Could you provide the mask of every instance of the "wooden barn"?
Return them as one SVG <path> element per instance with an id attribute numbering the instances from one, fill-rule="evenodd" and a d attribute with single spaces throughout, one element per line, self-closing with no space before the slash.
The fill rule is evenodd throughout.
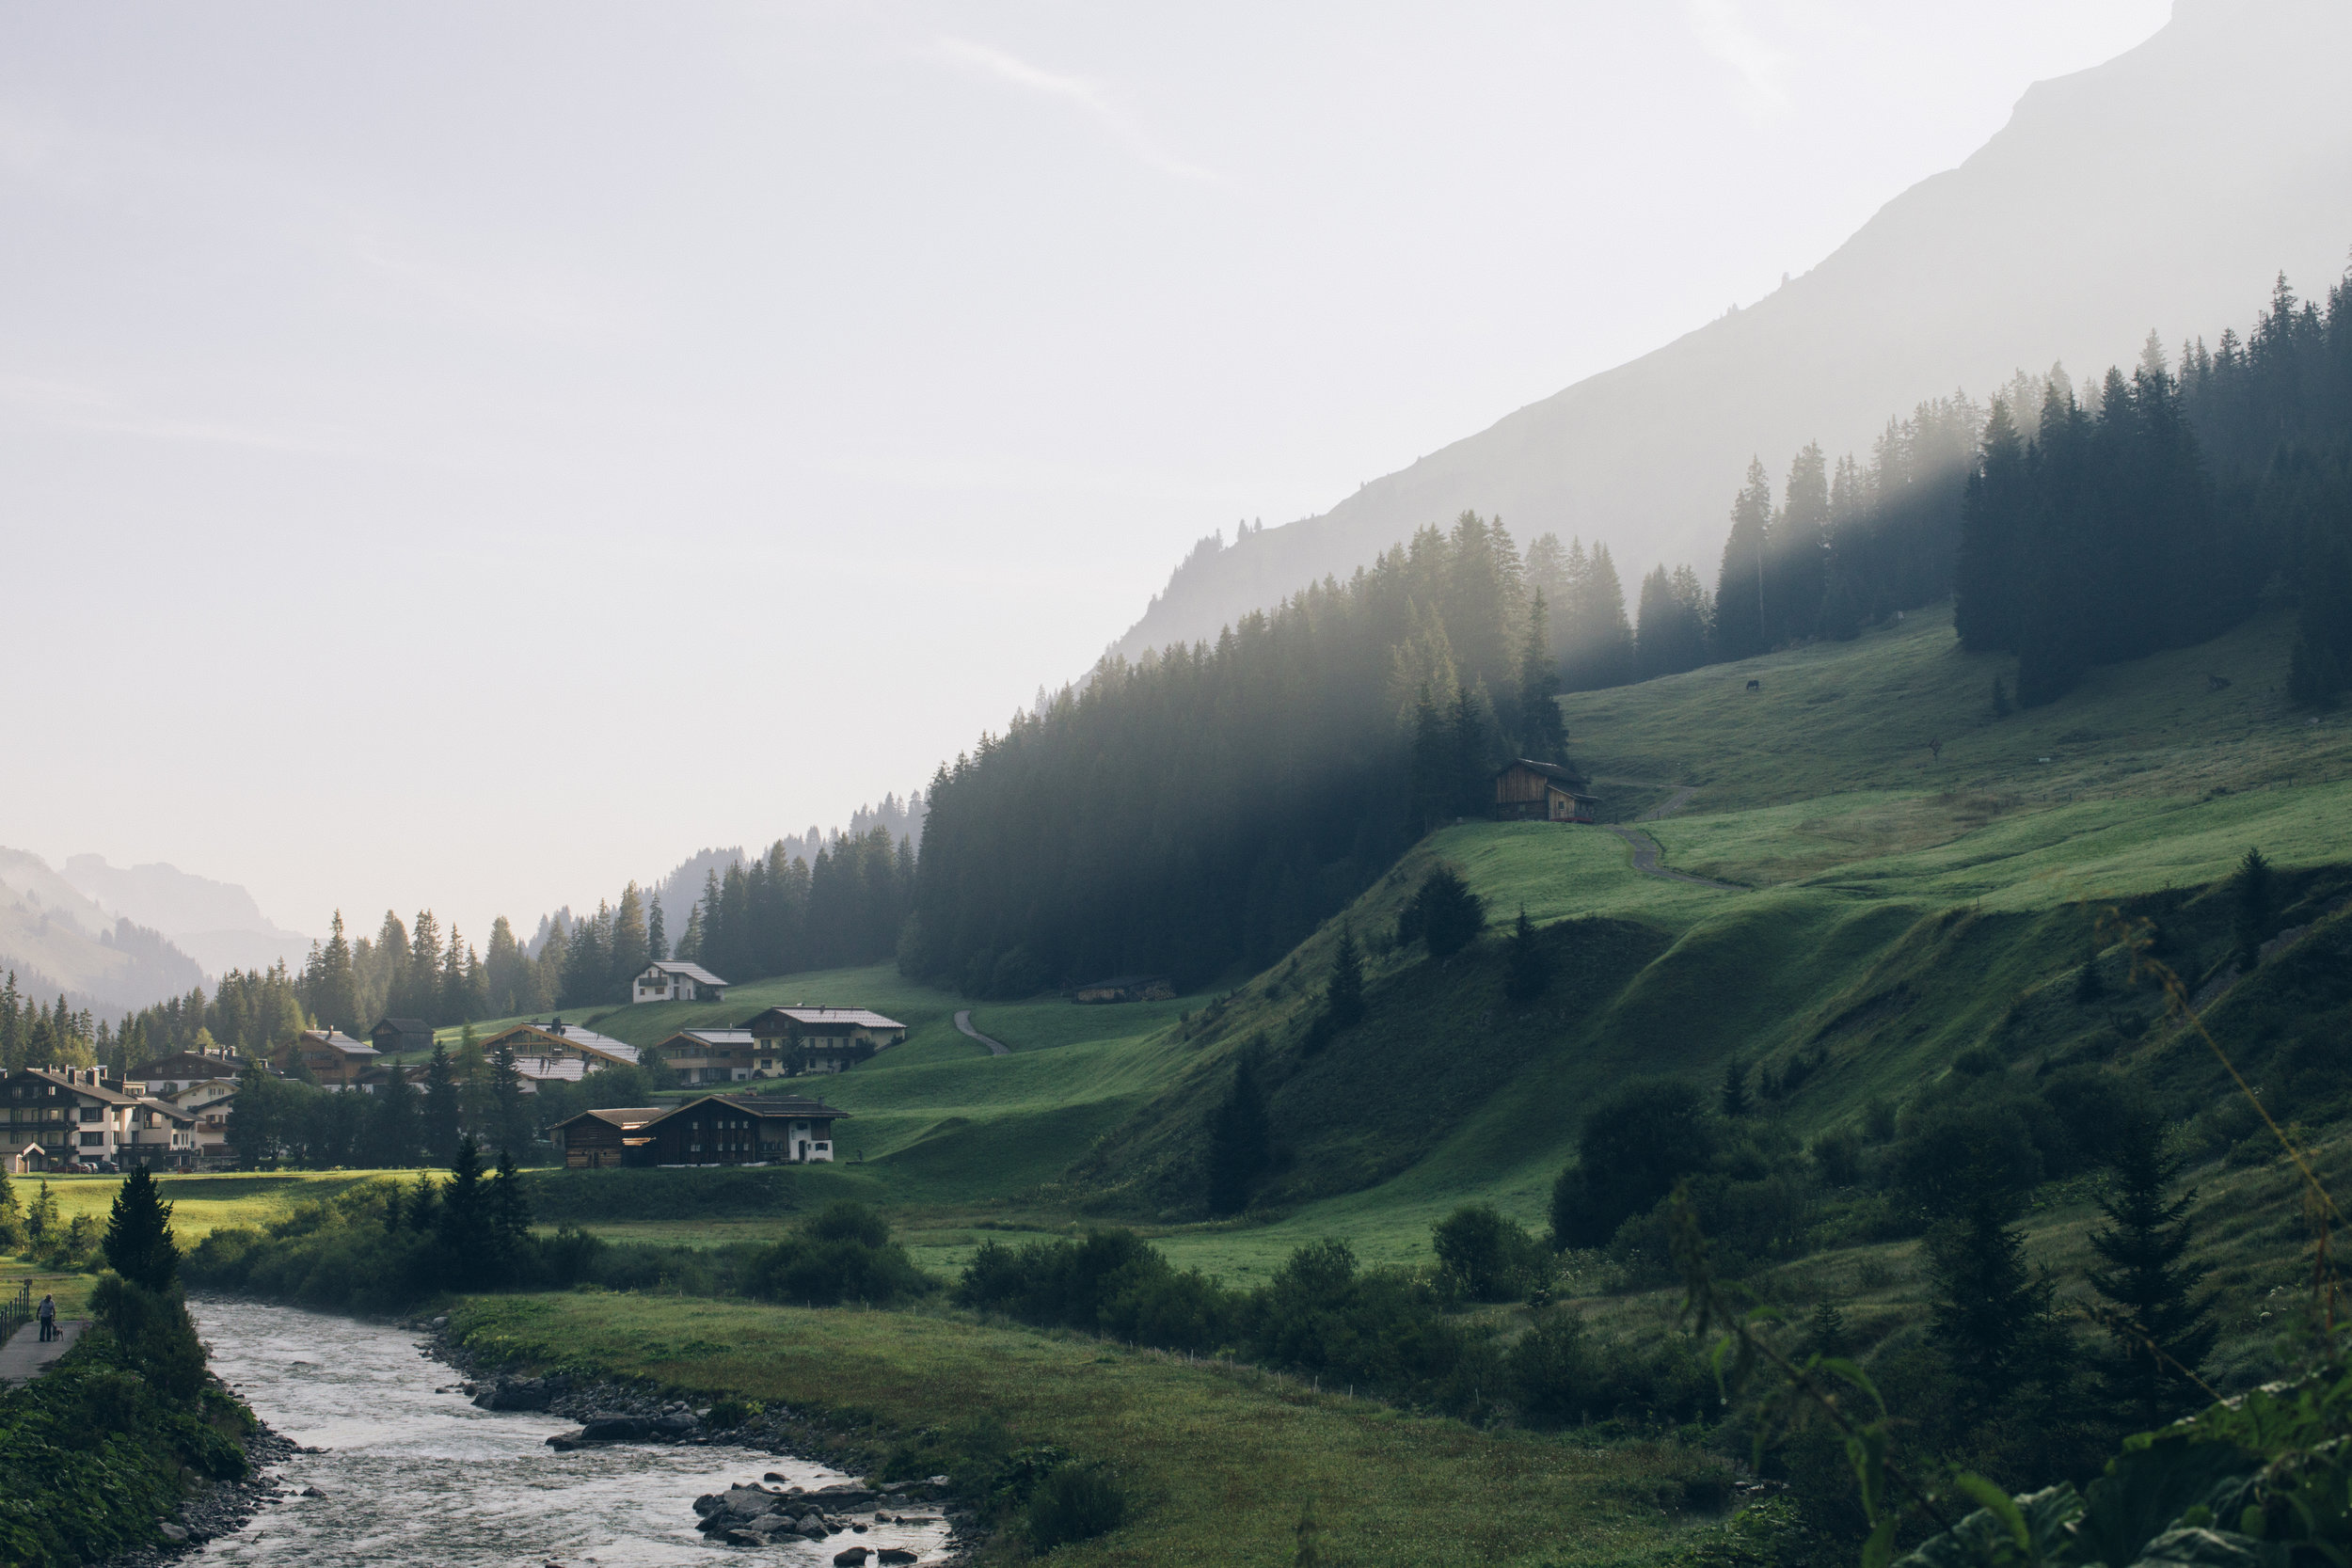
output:
<path id="1" fill-rule="evenodd" d="M 1513 761 L 1495 775 L 1495 815 L 1498 819 L 1594 823 L 1599 798 L 1581 792 L 1585 780 L 1569 768 L 1522 758 Z"/>
<path id="2" fill-rule="evenodd" d="M 550 1129 L 569 1168 L 725 1164 L 826 1163 L 834 1160 L 833 1126 L 850 1114 L 812 1098 L 744 1095 L 709 1095 L 670 1106 L 600 1109 L 584 1112 Z"/>

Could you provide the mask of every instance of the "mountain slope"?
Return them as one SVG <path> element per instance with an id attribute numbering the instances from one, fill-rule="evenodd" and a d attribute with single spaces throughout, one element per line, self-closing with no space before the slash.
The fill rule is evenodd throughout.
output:
<path id="1" fill-rule="evenodd" d="M 1331 573 L 1343 577 L 1418 527 L 1469 509 L 1501 514 L 1522 541 L 1547 530 L 1608 542 L 1629 589 L 1650 563 L 1688 562 L 1711 581 L 1730 501 L 1754 453 L 1780 474 L 1798 447 L 1818 437 L 1832 453 L 1865 450 L 1890 417 L 1962 387 L 1982 397 L 2018 370 L 2063 360 L 2076 378 L 2134 356 L 2152 327 L 2169 343 L 2246 321 L 2281 269 L 2310 293 L 2340 275 L 2352 236 L 2352 120 L 2342 113 L 2334 63 L 2352 49 L 2352 8 L 2312 0 L 2179 0 L 2172 22 L 2143 45 L 2098 68 L 2029 88 L 2002 131 L 1964 163 L 1905 191 L 1821 264 L 1776 292 L 1633 362 L 1579 383 L 1363 488 L 1325 514 L 1195 552 L 1118 647 L 1123 653 L 1214 636 L 1229 620 Z"/>
<path id="2" fill-rule="evenodd" d="M 265 970 L 281 959 L 298 969 L 311 939 L 273 925 L 245 887 L 183 872 L 164 862 L 115 868 L 101 855 L 80 854 L 67 860 L 61 879 L 113 917 L 125 918 L 162 933 L 215 976 L 232 969 Z"/>
<path id="3" fill-rule="evenodd" d="M 0 847 L 0 971 L 13 972 L 21 990 L 38 997 L 63 991 L 72 1004 L 108 1010 L 134 1008 L 183 992 L 202 982 L 198 963 L 157 933 L 115 917 L 76 890 L 35 854 Z"/>

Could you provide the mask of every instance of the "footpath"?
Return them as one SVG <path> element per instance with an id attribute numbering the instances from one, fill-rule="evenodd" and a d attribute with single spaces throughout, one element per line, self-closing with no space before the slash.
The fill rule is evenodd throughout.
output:
<path id="1" fill-rule="evenodd" d="M 1009 1054 L 1009 1047 L 977 1030 L 971 1022 L 971 1010 L 958 1010 L 954 1015 L 954 1026 L 962 1034 L 987 1047 L 992 1055 L 1000 1056 Z"/>
<path id="2" fill-rule="evenodd" d="M 87 1320 L 61 1319 L 57 1321 L 57 1338 L 42 1342 L 37 1322 L 24 1323 L 0 1349 L 0 1385 L 16 1385 L 37 1377 L 52 1362 L 71 1349 L 87 1325 Z"/>

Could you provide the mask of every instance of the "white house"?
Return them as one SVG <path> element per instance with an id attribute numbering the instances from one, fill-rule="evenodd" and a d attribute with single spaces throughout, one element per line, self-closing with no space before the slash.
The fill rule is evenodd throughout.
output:
<path id="1" fill-rule="evenodd" d="M 0 1084 L 0 1141 L 20 1165 L 36 1148 L 43 1169 L 70 1163 L 95 1165 L 102 1162 L 180 1170 L 192 1169 L 196 1156 L 195 1116 L 167 1101 L 124 1092 L 119 1085 L 108 1084 L 97 1069 L 23 1069 Z"/>
<path id="2" fill-rule="evenodd" d="M 723 1000 L 728 983 L 691 961 L 671 959 L 653 962 L 636 977 L 632 990 L 633 1003 Z"/>

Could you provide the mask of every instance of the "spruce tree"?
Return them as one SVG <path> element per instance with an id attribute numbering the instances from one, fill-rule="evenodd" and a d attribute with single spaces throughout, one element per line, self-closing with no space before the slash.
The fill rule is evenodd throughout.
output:
<path id="1" fill-rule="evenodd" d="M 2274 917 L 2275 891 L 2271 867 L 2257 847 L 2249 848 L 2233 879 L 2234 929 L 2238 963 L 2243 970 L 2251 971 L 2259 961 L 2261 945 L 2269 936 Z"/>
<path id="2" fill-rule="evenodd" d="M 139 1165 L 121 1183 L 114 1198 L 102 1246 L 107 1264 L 123 1279 L 157 1295 L 168 1291 L 176 1281 L 180 1252 L 170 1226 L 173 1205 L 164 1200 L 159 1187 L 147 1168 Z"/>
<path id="3" fill-rule="evenodd" d="M 1212 1214 L 1222 1216 L 1240 1213 L 1248 1207 L 1254 1187 L 1271 1163 L 1272 1138 L 1270 1114 L 1260 1082 L 1255 1051 L 1246 1049 L 1237 1055 L 1232 1085 L 1210 1122 L 1207 1156 L 1207 1207 Z"/>
<path id="4" fill-rule="evenodd" d="M 1343 1030 L 1360 1020 L 1364 1010 L 1361 958 L 1350 927 L 1343 923 L 1335 953 L 1332 971 L 1326 993 L 1325 1015 L 1332 1031 Z"/>
<path id="5" fill-rule="evenodd" d="M 445 1285 L 460 1289 L 485 1282 L 496 1260 L 496 1236 L 492 1221 L 490 1182 L 485 1181 L 481 1148 L 469 1132 L 461 1138 L 450 1164 L 450 1176 L 439 1185 L 433 1223 Z"/>
<path id="6" fill-rule="evenodd" d="M 518 1277 L 531 1240 L 532 1212 L 525 1182 L 511 1151 L 501 1151 L 496 1176 L 491 1181 L 488 1206 L 490 1227 L 494 1239 L 500 1277 L 509 1282 Z"/>
<path id="7" fill-rule="evenodd" d="M 1979 1409 L 1997 1403 L 2015 1384 L 2038 1370 L 2033 1364 L 2050 1331 L 2054 1286 L 2029 1267 L 2025 1255 L 2023 1231 L 2010 1224 L 2007 1199 L 1981 1196 L 1957 1215 L 1931 1229 L 1925 1246 L 1931 1269 L 1931 1334 L 1945 1363 L 1969 1402 Z"/>
<path id="8" fill-rule="evenodd" d="M 2196 1192 L 2169 1196 L 2183 1159 L 2166 1149 L 2162 1121 L 2141 1107 L 2116 1131 L 2109 1188 L 2098 1200 L 2109 1225 L 2090 1233 L 2090 1244 L 2109 1268 L 2089 1272 L 2091 1286 L 2115 1310 L 2106 1324 L 2115 1346 L 2102 1372 L 2103 1386 L 2122 1416 L 2137 1429 L 2154 1428 L 2203 1402 L 2192 1377 L 2214 1343 L 2219 1326 L 2211 1320 L 2211 1297 L 2195 1293 L 2203 1271 L 2179 1261 L 2192 1239 L 2187 1214 Z"/>
<path id="9" fill-rule="evenodd" d="M 489 1066 L 494 1127 L 493 1139 L 502 1156 L 511 1156 L 515 1150 L 529 1148 L 532 1132 L 531 1122 L 516 1061 L 510 1044 L 500 1041 Z"/>
<path id="10" fill-rule="evenodd" d="M 1726 1062 L 1719 1095 L 1720 1113 L 1726 1118 L 1738 1118 L 1746 1115 L 1750 1105 L 1747 1085 L 1748 1066 L 1743 1056 L 1736 1053 Z"/>
<path id="11" fill-rule="evenodd" d="M 421 1134 L 426 1158 L 437 1164 L 445 1164 L 455 1157 L 461 1132 L 460 1092 L 454 1068 L 446 1047 L 437 1042 L 426 1067 Z"/>
<path id="12" fill-rule="evenodd" d="M 1731 528 L 1725 541 L 1715 598 L 1715 658 L 1735 661 L 1770 651 L 1767 578 L 1767 558 L 1772 546 L 1772 508 L 1769 477 L 1759 459 L 1754 459 L 1734 506 Z"/>
<path id="13" fill-rule="evenodd" d="M 4 1168 L 0 1168 L 0 1252 L 18 1253 L 24 1246 L 24 1216 L 11 1180 Z"/>
<path id="14" fill-rule="evenodd" d="M 651 895 L 648 904 L 646 922 L 648 963 L 663 961 L 671 957 L 660 896 L 658 889 Z"/>
<path id="15" fill-rule="evenodd" d="M 1539 996 L 1549 988 L 1551 977 L 1551 963 L 1538 942 L 1535 927 L 1521 905 L 1506 945 L 1505 996 L 1515 1002 L 1528 1002 Z"/>

